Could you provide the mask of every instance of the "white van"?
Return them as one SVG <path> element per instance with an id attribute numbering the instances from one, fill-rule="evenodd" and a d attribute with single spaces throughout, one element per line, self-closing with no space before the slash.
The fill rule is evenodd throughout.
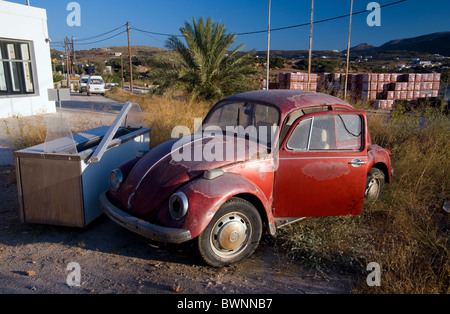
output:
<path id="1" fill-rule="evenodd" d="M 89 96 L 92 94 L 100 94 L 104 95 L 105 93 L 105 84 L 103 78 L 100 76 L 90 76 L 88 81 L 87 88 L 87 95 Z"/>
<path id="2" fill-rule="evenodd" d="M 80 77 L 79 84 L 79 92 L 82 93 L 87 91 L 87 84 L 89 79 L 89 75 L 83 75 Z"/>

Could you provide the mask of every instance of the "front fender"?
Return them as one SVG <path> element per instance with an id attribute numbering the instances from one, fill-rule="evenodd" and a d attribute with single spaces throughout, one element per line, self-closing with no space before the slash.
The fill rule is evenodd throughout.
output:
<path id="1" fill-rule="evenodd" d="M 271 208 L 271 201 L 269 201 L 259 187 L 252 182 L 241 175 L 231 173 L 227 173 L 217 178 L 211 180 L 200 178 L 184 186 L 180 191 L 186 194 L 189 202 L 189 211 L 186 217 L 182 228 L 190 231 L 193 239 L 202 233 L 219 209 L 226 201 L 235 196 L 244 194 L 251 195 L 253 199 L 257 198 L 262 205 L 265 217 L 261 217 L 264 221 L 266 217 L 269 225 L 275 226 L 273 219 Z M 252 204 L 259 208 L 258 204 Z"/>
<path id="2" fill-rule="evenodd" d="M 392 176 L 391 167 L 391 159 L 390 152 L 383 148 L 377 145 L 369 145 L 368 157 L 369 157 L 368 171 L 373 167 L 380 168 L 385 174 L 386 183 L 391 182 L 391 174 Z"/>

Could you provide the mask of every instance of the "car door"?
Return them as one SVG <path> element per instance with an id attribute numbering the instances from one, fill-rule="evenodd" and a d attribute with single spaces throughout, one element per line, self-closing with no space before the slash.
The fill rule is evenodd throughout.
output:
<path id="1" fill-rule="evenodd" d="M 367 152 L 367 129 L 365 112 L 353 111 L 328 111 L 303 116 L 295 121 L 280 147 L 278 168 L 275 175 L 274 198 L 273 209 L 275 218 L 293 218 L 318 216 L 359 215 L 362 210 L 366 182 L 368 157 Z"/>

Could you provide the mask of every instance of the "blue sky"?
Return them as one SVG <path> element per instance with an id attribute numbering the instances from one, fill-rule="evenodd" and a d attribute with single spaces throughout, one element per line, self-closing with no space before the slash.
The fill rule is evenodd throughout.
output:
<path id="1" fill-rule="evenodd" d="M 65 0 L 29 0 L 33 6 L 47 9 L 49 33 L 54 44 L 62 40 L 67 36 L 82 39 L 104 33 L 123 25 L 129 20 L 132 27 L 159 33 L 179 34 L 179 27 L 192 18 L 210 17 L 225 24 L 228 32 L 239 33 L 267 29 L 268 15 L 268 0 L 131 0 L 124 1 L 110 0 L 77 0 L 81 9 L 81 26 L 68 27 L 66 20 L 70 12 L 65 9 L 71 1 Z M 408 0 L 402 3 L 381 9 L 381 27 L 369 27 L 366 22 L 367 14 L 354 15 L 352 31 L 352 46 L 366 42 L 377 46 L 393 39 L 407 38 L 440 31 L 450 31 L 450 25 L 448 15 L 450 11 L 450 0 Z M 272 9 L 271 24 L 273 28 L 295 25 L 309 22 L 311 0 L 272 0 Z M 348 17 L 337 20 L 314 25 L 313 49 L 346 50 L 348 31 Z M 308 49 L 309 35 L 309 26 L 281 31 L 271 32 L 271 49 L 289 50 Z M 350 13 L 350 0 L 315 0 L 315 20 L 325 19 Z M 263 33 L 236 37 L 236 42 L 245 44 L 245 50 L 267 50 L 267 35 Z M 132 30 L 131 37 L 132 45 L 143 45 L 164 48 L 165 36 L 148 35 Z M 79 45 L 75 42 L 75 50 L 90 48 L 127 45 L 126 33 L 103 42 L 89 45 Z M 370 0 L 354 0 L 354 12 L 365 10 Z M 377 0 L 381 6 L 398 0 Z M 103 39 L 120 32 L 119 30 L 98 39 Z M 11 2 L 26 3 L 25 0 Z"/>

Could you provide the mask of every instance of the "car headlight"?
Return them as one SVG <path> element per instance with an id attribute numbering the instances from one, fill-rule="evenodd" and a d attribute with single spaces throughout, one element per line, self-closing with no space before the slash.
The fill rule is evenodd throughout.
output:
<path id="1" fill-rule="evenodd" d="M 116 170 L 111 171 L 110 176 L 110 189 L 115 192 L 117 192 L 119 189 L 123 181 L 123 177 L 122 172 L 118 169 L 114 169 Z"/>
<path id="2" fill-rule="evenodd" d="M 171 215 L 175 220 L 179 220 L 181 219 L 187 214 L 189 205 L 187 196 L 182 192 L 178 192 L 171 196 L 171 197 L 169 201 L 169 210 Z"/>

